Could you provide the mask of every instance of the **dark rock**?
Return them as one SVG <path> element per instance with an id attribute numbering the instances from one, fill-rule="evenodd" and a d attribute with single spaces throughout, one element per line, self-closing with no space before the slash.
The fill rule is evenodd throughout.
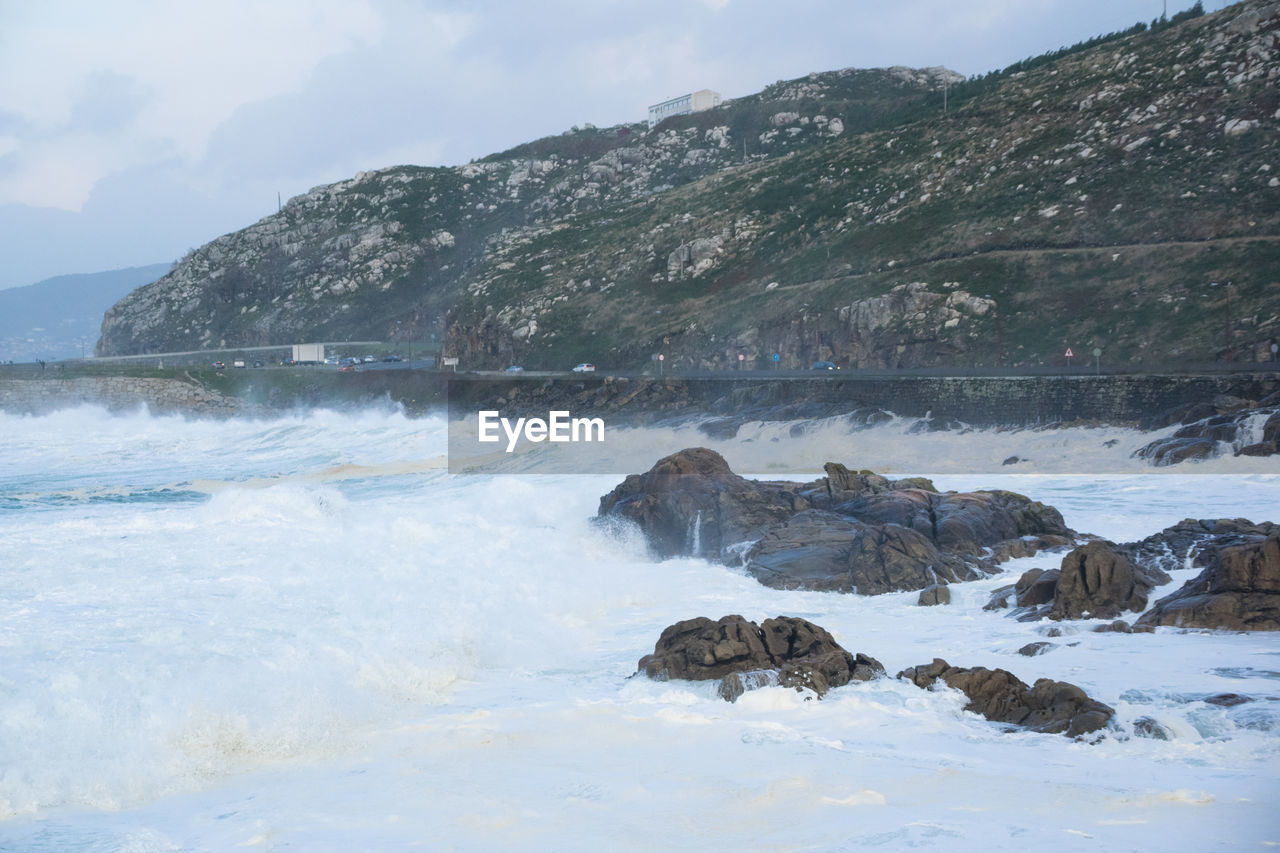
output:
<path id="1" fill-rule="evenodd" d="M 1252 697 L 1245 696 L 1234 693 L 1221 693 L 1202 698 L 1205 703 L 1225 707 L 1232 707 L 1253 701 Z"/>
<path id="2" fill-rule="evenodd" d="M 892 484 L 887 478 L 866 470 L 853 472 L 841 463 L 829 462 L 823 465 L 827 478 L 827 489 L 834 501 L 850 500 L 863 495 L 884 493 L 891 490 Z"/>
<path id="3" fill-rule="evenodd" d="M 865 428 L 894 421 L 894 415 L 881 409 L 867 408 L 860 408 L 852 411 L 846 417 L 850 425 L 856 428 Z"/>
<path id="4" fill-rule="evenodd" d="M 965 709 L 982 715 L 992 721 L 1006 723 L 1043 733 L 1061 733 L 1074 738 L 1102 728 L 1112 719 L 1115 710 L 1090 698 L 1080 687 L 1069 683 L 1040 679 L 1031 687 L 1004 669 L 964 668 L 950 666 L 944 659 L 936 658 L 932 663 L 907 669 L 897 675 L 925 689 L 940 680 L 950 687 L 961 690 L 970 700 Z"/>
<path id="5" fill-rule="evenodd" d="M 1214 550 L 1206 569 L 1179 590 L 1162 599 L 1138 620 L 1138 625 L 1218 629 L 1238 631 L 1280 630 L 1280 530 L 1273 530 L 1268 536 Z"/>
<path id="6" fill-rule="evenodd" d="M 935 417 L 930 416 L 919 420 L 908 428 L 907 434 L 916 434 L 941 431 L 956 431 L 964 429 L 964 424 L 953 418 L 943 416 Z"/>
<path id="7" fill-rule="evenodd" d="M 917 606 L 927 606 L 946 605 L 951 603 L 951 596 L 949 588 L 946 585 L 934 584 L 922 590 L 917 600 Z"/>
<path id="8" fill-rule="evenodd" d="M 768 527 L 783 522 L 795 512 L 795 496 L 782 485 L 748 480 L 733 473 L 720 455 L 704 447 L 680 451 L 659 461 L 645 474 L 628 476 L 620 485 L 600 500 L 599 516 L 614 515 L 637 522 L 655 552 L 662 557 L 687 555 L 718 559 L 723 547 L 760 537 Z"/>
<path id="9" fill-rule="evenodd" d="M 1195 407 L 1187 412 L 1181 420 L 1184 425 L 1171 435 L 1151 442 L 1136 452 L 1135 456 L 1151 459 L 1155 465 L 1168 465 L 1195 458 L 1207 458 L 1218 454 L 1224 446 L 1230 446 L 1237 455 L 1270 455 L 1280 440 L 1280 411 L 1273 411 L 1272 406 L 1259 406 L 1242 398 L 1220 395 L 1210 404 Z M 1253 440 L 1256 421 L 1259 416 L 1269 416 L 1263 426 L 1261 440 Z M 1245 452 L 1246 441 L 1250 450 Z"/>
<path id="10" fill-rule="evenodd" d="M 1269 442 L 1261 442 L 1244 446 L 1235 452 L 1234 456 L 1262 457 L 1274 455 L 1278 452 L 1277 443 L 1273 441 Z"/>
<path id="11" fill-rule="evenodd" d="M 1093 630 L 1097 633 L 1103 633 L 1110 632 L 1130 634 L 1134 632 L 1129 623 L 1124 620 L 1114 620 L 1116 621 L 1103 625 L 1098 626 Z"/>
<path id="12" fill-rule="evenodd" d="M 1165 741 L 1173 740 L 1171 732 L 1151 717 L 1143 716 L 1133 720 L 1133 731 L 1135 736 Z"/>
<path id="13" fill-rule="evenodd" d="M 1113 618 L 1126 611 L 1140 612 L 1146 608 L 1149 592 L 1157 586 L 1170 581 L 1170 576 L 1157 568 L 1141 568 L 1111 543 L 1095 540 L 1077 548 L 1064 557 L 1049 616 L 1054 619 Z"/>
<path id="14" fill-rule="evenodd" d="M 767 586 L 784 589 L 808 589 L 872 594 L 919 589 L 935 584 L 974 579 L 981 576 L 980 572 L 954 555 L 944 553 L 931 541 L 917 532 L 891 524 L 869 525 L 826 511 L 808 510 L 769 530 L 748 552 L 745 559 L 746 570 Z"/>
<path id="15" fill-rule="evenodd" d="M 1024 461 L 1021 457 L 1014 455 L 1007 458 L 1003 460 L 1002 465 L 1005 466 L 1017 464 Z"/>
<path id="16" fill-rule="evenodd" d="M 988 601 L 982 608 L 987 611 L 1008 608 L 1015 595 L 1015 585 L 1011 584 L 993 590 Z"/>
<path id="17" fill-rule="evenodd" d="M 1123 552 L 1139 565 L 1152 566 L 1167 571 L 1183 568 L 1190 559 L 1192 565 L 1202 567 L 1207 565 L 1219 549 L 1259 541 L 1280 527 L 1269 522 L 1254 523 L 1244 518 L 1225 519 L 1186 519 L 1138 542 L 1119 546 L 1118 550 Z"/>
<path id="18" fill-rule="evenodd" d="M 1280 410 L 1268 417 L 1268 419 L 1263 426 L 1262 441 L 1274 445 L 1280 444 Z"/>
<path id="19" fill-rule="evenodd" d="M 1026 536 L 997 543 L 990 548 L 989 559 L 994 563 L 1001 563 L 1011 559 L 1033 556 L 1042 551 L 1049 551 L 1062 549 L 1075 543 L 1069 536 L 1047 535 L 1040 536 Z"/>
<path id="20" fill-rule="evenodd" d="M 1205 438 L 1176 438 L 1170 437 L 1152 442 L 1135 452 L 1135 456 L 1148 459 L 1158 466 L 1165 466 L 1193 459 L 1211 458 L 1217 450 L 1217 441 Z"/>
<path id="21" fill-rule="evenodd" d="M 884 674 L 883 666 L 875 659 L 862 654 L 853 655 L 843 649 L 825 629 L 794 616 L 768 619 L 760 626 L 735 614 L 713 621 L 703 617 L 679 622 L 663 630 L 653 653 L 640 659 L 638 670 L 654 680 L 721 680 L 720 694 L 732 702 L 746 690 L 771 683 L 813 690 L 818 696 L 852 681 L 865 681 Z"/>
<path id="22" fill-rule="evenodd" d="M 698 424 L 698 430 L 711 438 L 726 440 L 735 438 L 742 425 L 742 420 L 735 418 L 717 418 Z"/>
<path id="23" fill-rule="evenodd" d="M 1037 606 L 1052 603 L 1060 574 L 1059 570 L 1032 569 L 1024 573 L 1016 583 L 1014 588 L 1017 607 Z"/>
<path id="24" fill-rule="evenodd" d="M 921 532 L 946 550 L 975 553 L 1007 540 L 1047 535 L 1069 537 L 1073 535 L 1056 509 L 1009 491 L 983 491 L 971 493 L 937 493 L 907 488 L 863 496 L 837 506 L 835 510 L 867 522 L 895 524 Z"/>
<path id="25" fill-rule="evenodd" d="M 1045 641 L 1038 641 L 1029 643 L 1018 649 L 1018 654 L 1031 657 L 1044 654 L 1056 647 L 1056 644 Z"/>
<path id="26" fill-rule="evenodd" d="M 696 447 L 663 458 L 647 473 L 629 476 L 601 500 L 598 516 L 628 518 L 640 527 L 653 551 L 660 557 L 688 555 L 744 564 L 761 581 L 771 586 L 871 593 L 906 590 L 979 577 L 991 566 L 982 553 L 988 548 L 1017 549 L 1019 553 L 1031 552 L 1038 543 L 1065 543 L 1073 536 L 1056 510 L 1011 492 L 937 493 L 929 480 L 918 478 L 896 482 L 869 471 L 853 471 L 838 463 L 825 464 L 826 478 L 809 483 L 750 481 L 733 473 L 719 453 Z M 745 561 L 739 545 L 754 542 Z"/>

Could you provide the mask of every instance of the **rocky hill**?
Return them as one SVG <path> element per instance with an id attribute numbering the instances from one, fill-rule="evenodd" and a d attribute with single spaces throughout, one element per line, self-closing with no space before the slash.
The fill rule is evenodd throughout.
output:
<path id="1" fill-rule="evenodd" d="M 617 368 L 639 368 L 660 350 L 677 367 L 759 366 L 778 351 L 787 367 L 825 358 L 850 367 L 1045 363 L 1099 347 L 1107 362 L 1255 359 L 1280 330 L 1280 61 L 1280 3 L 1251 0 L 1213 14 L 1117 34 L 970 81 L 942 69 L 844 70 L 783 82 L 708 111 L 646 126 L 576 129 L 456 168 L 397 167 L 363 174 L 291 199 L 280 213 L 195 250 L 162 280 L 134 292 L 106 313 L 98 353 L 111 354 L 343 338 L 441 340 L 469 366 L 565 366 L 582 359 Z"/>

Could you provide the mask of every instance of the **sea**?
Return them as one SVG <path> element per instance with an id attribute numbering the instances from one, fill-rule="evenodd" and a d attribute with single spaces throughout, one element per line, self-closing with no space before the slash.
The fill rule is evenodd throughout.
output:
<path id="1" fill-rule="evenodd" d="M 1023 623 L 982 607 L 992 591 L 1029 569 L 1057 567 L 1061 553 L 1009 561 L 996 576 L 953 586 L 950 606 L 917 607 L 915 592 L 868 596 L 768 589 L 737 569 L 698 559 L 654 560 L 634 528 L 593 522 L 601 495 L 671 451 L 710 446 L 746 476 L 812 480 L 830 460 L 895 476 L 927 475 L 942 489 L 1011 489 L 1057 507 L 1071 528 L 1125 543 L 1190 517 L 1280 521 L 1280 458 L 1222 457 L 1158 469 L 1131 454 L 1154 436 L 1117 427 L 919 432 L 910 418 L 859 429 L 845 421 L 745 425 L 734 438 L 712 439 L 689 423 L 632 430 L 627 457 L 579 474 L 539 474 L 535 457 L 449 473 L 444 416 L 410 417 L 390 405 L 355 411 L 305 410 L 267 418 L 216 420 L 80 407 L 40 416 L 0 414 L 0 843 L 4 851 L 772 850 L 1252 850 L 1280 844 L 1280 633 L 1094 633 L 1099 622 Z M 1116 710 L 1114 727 L 1089 740 L 1007 730 L 968 711 L 958 691 L 920 689 L 891 677 L 835 689 L 825 697 L 767 686 L 725 703 L 710 683 L 651 681 L 634 673 L 665 627 L 681 619 L 798 615 L 828 629 L 846 649 L 876 656 L 890 673 L 940 657 L 957 666 L 1005 667 L 1029 683 L 1043 677 L 1073 682 Z M 1136 736 L 1134 722 L 1147 717 L 1165 730 L 1168 740 Z M 1056 645 L 1030 658 L 1016 650 L 1041 639 Z M 1225 706 L 1203 700 L 1227 692 L 1250 700 Z M 1153 600 L 1197 574 L 1186 567 Z"/>

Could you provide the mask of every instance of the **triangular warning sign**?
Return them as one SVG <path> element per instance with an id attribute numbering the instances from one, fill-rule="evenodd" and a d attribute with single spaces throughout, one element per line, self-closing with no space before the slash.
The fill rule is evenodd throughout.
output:
<path id="1" fill-rule="evenodd" d="M 1070 358 L 1074 357 L 1073 351 L 1069 346 L 1065 353 L 1065 357 Z"/>

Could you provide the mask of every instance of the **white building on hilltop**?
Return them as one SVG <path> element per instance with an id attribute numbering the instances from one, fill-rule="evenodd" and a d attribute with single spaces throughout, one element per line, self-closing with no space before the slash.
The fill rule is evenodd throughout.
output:
<path id="1" fill-rule="evenodd" d="M 704 89 L 663 101 L 648 108 L 648 126 L 652 128 L 663 120 L 672 116 L 683 115 L 708 109 L 717 106 L 722 102 L 720 94 L 711 90 Z"/>

